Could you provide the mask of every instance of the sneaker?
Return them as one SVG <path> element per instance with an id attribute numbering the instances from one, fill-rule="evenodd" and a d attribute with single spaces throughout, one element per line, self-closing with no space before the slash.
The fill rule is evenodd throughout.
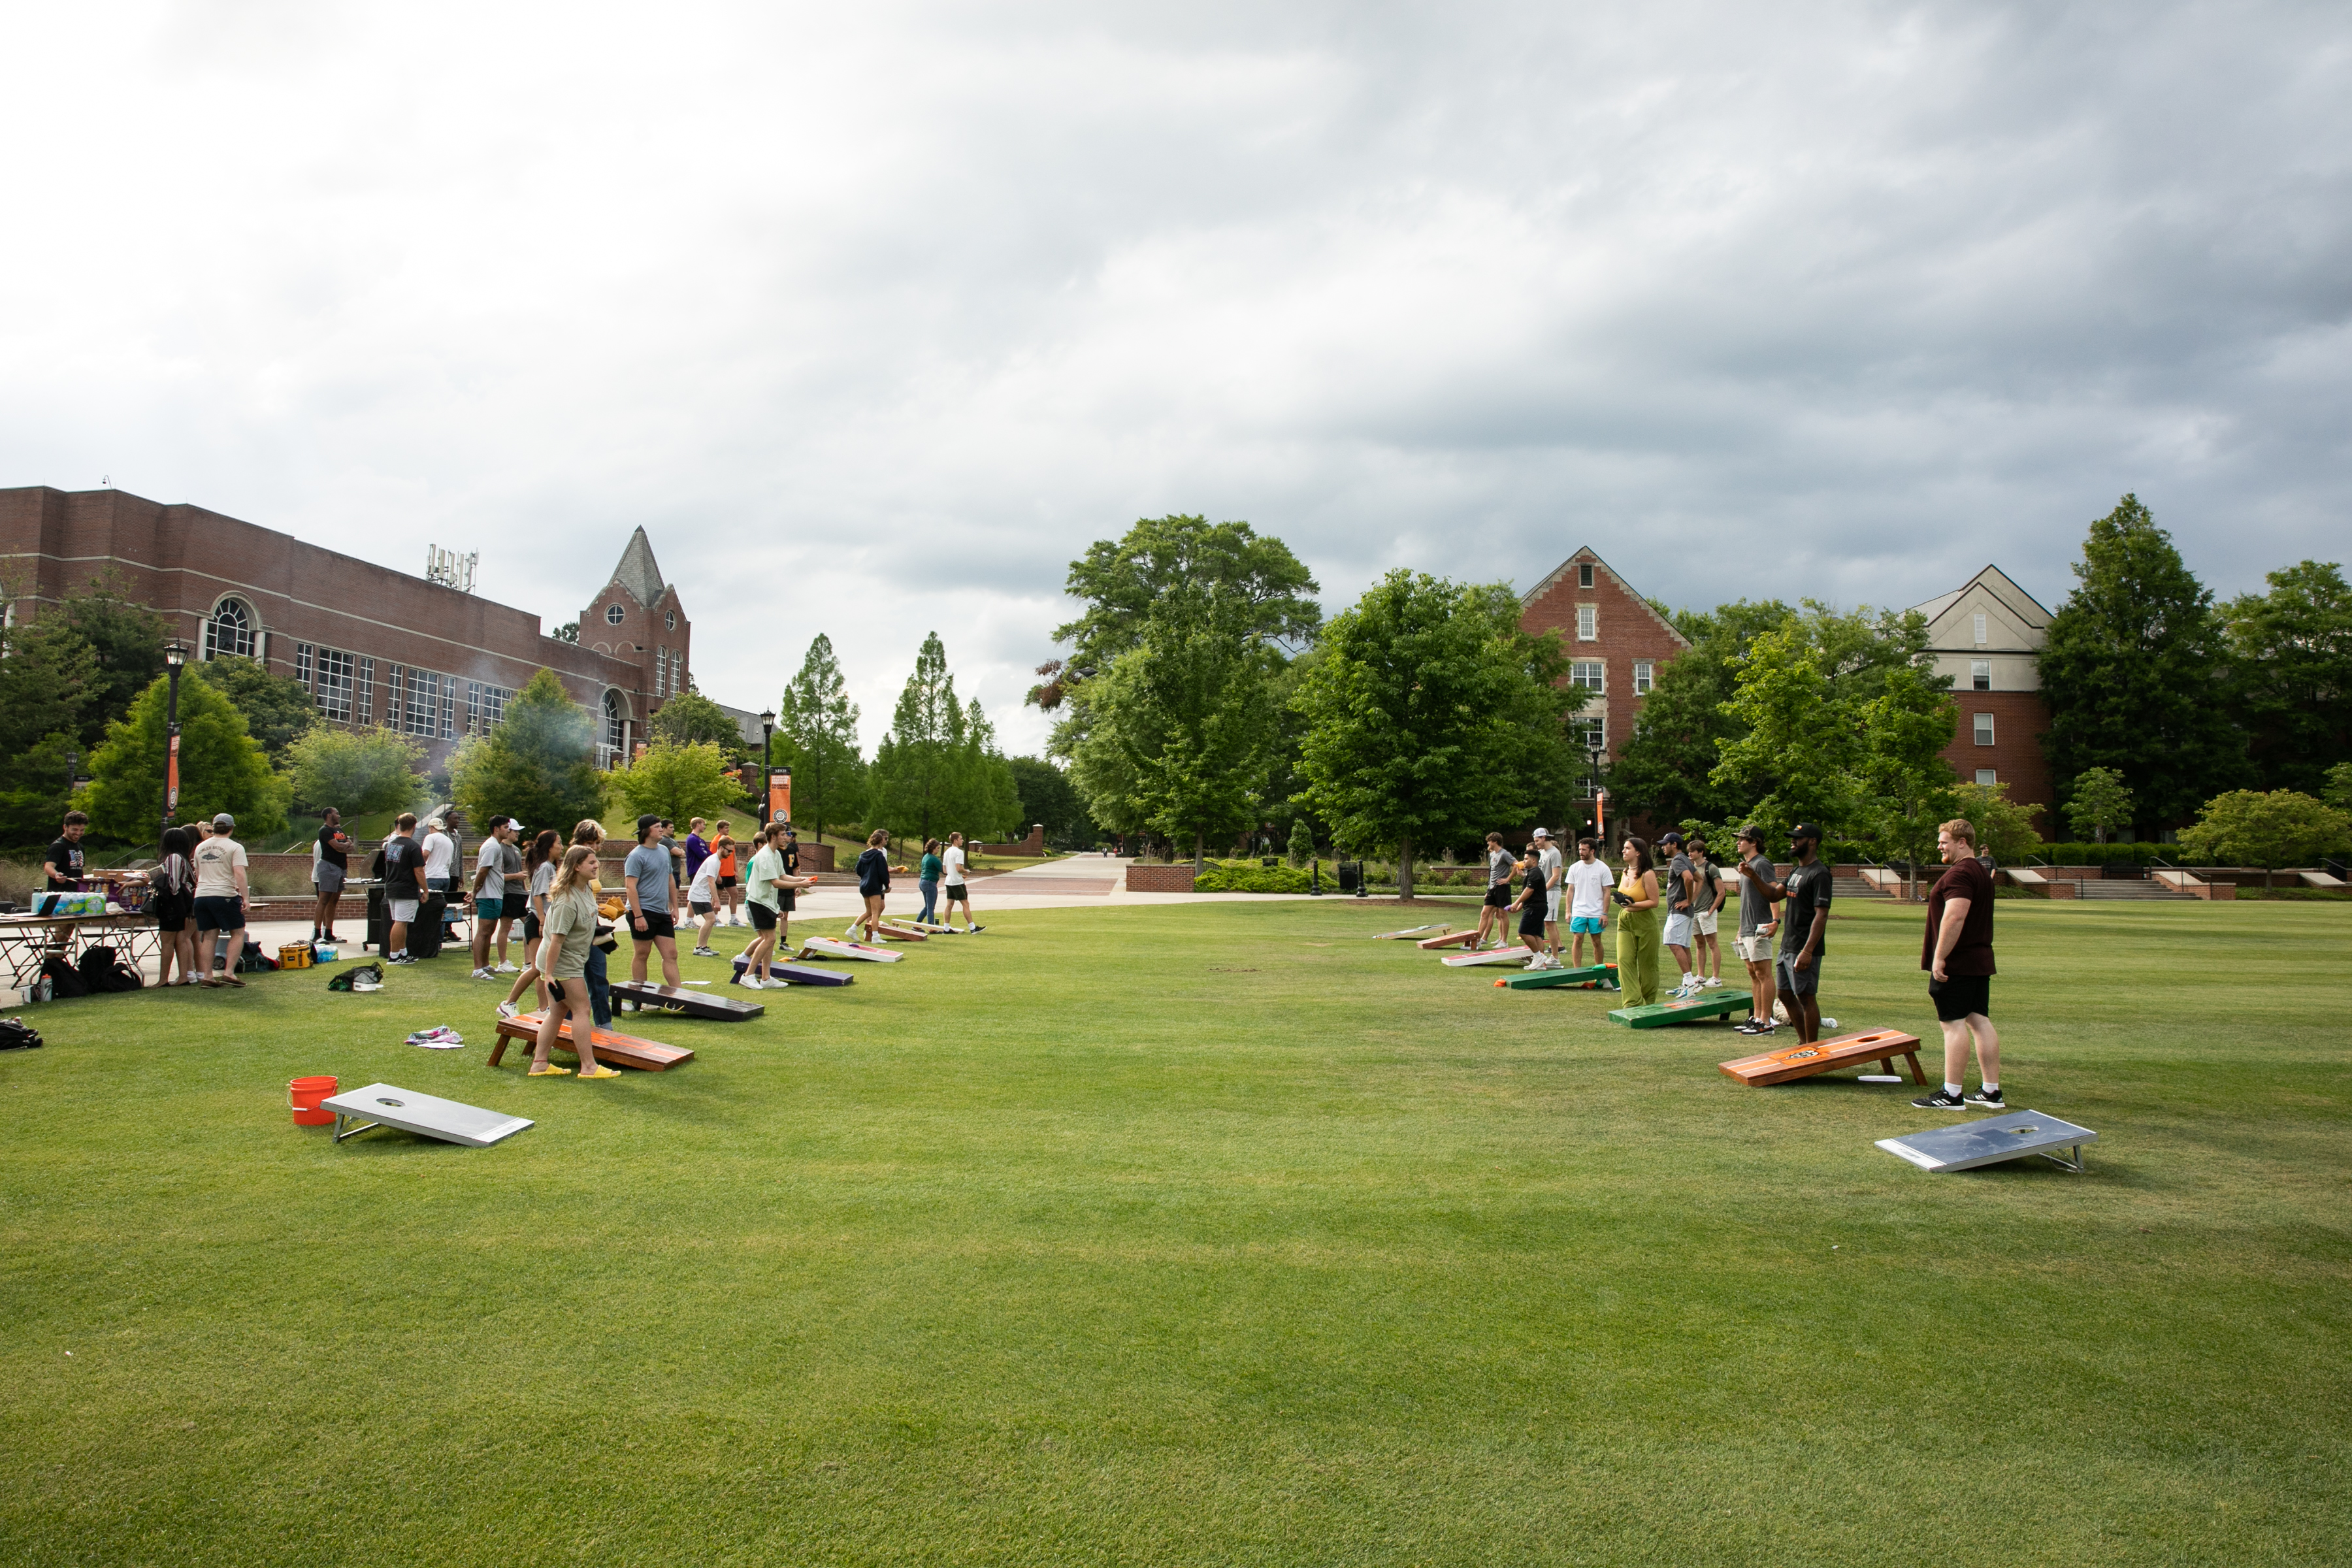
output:
<path id="1" fill-rule="evenodd" d="M 862 921 L 852 921 L 843 934 L 843 941 L 854 941 L 857 940 L 862 928 Z"/>
<path id="2" fill-rule="evenodd" d="M 1710 977 L 1703 983 L 1706 989 L 1717 989 L 1721 987 L 1723 983 L 1719 977 Z"/>
<path id="3" fill-rule="evenodd" d="M 497 978 L 496 974 L 491 969 L 485 967 L 478 967 L 472 972 L 471 978 L 477 981 L 493 981 Z"/>
<path id="4" fill-rule="evenodd" d="M 510 963 L 502 961 L 493 968 L 492 973 L 499 975 L 512 975 L 520 973 L 520 968 Z"/>
<path id="5" fill-rule="evenodd" d="M 790 989 L 790 982 L 772 975 L 765 978 L 761 983 L 761 988 L 768 989 Z"/>
<path id="6" fill-rule="evenodd" d="M 987 929 L 984 925 L 971 924 L 966 928 L 966 934 L 977 933 L 983 931 Z"/>
<path id="7" fill-rule="evenodd" d="M 1914 1100 L 1910 1104 L 1916 1109 L 1941 1110 L 1958 1110 L 1965 1108 L 1966 1103 L 1962 1098 L 1938 1087 L 1933 1093 Z"/>
<path id="8" fill-rule="evenodd" d="M 1764 1027 L 1752 1016 L 1733 1026 L 1735 1033 L 1752 1036 L 1765 1032 Z"/>
<path id="9" fill-rule="evenodd" d="M 1996 1112 L 2005 1112 L 2006 1107 L 2003 1092 L 2000 1089 L 1985 1090 L 1980 1088 L 1977 1092 L 1965 1095 L 1964 1101 L 1968 1106 Z"/>
<path id="10" fill-rule="evenodd" d="M 520 1015 L 520 1007 L 517 1002 L 503 1000 L 497 1006 L 497 1016 L 502 1019 L 512 1019 Z"/>
<path id="11" fill-rule="evenodd" d="M 409 965 L 419 962 L 415 956 L 406 952 L 403 952 L 384 959 L 383 963 L 399 965 Z"/>
<path id="12" fill-rule="evenodd" d="M 714 949 L 699 946 L 691 950 L 692 955 L 715 958 L 719 956 Z"/>

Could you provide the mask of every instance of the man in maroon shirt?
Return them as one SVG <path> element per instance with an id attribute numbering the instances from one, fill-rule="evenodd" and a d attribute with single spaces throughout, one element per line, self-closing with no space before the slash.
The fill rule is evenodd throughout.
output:
<path id="1" fill-rule="evenodd" d="M 1944 1082 L 1937 1091 L 1912 1101 L 1916 1108 L 1947 1110 L 1973 1107 L 1994 1111 L 2006 1111 L 1999 1079 L 1999 1037 L 1989 1017 L 1990 981 L 1995 972 L 1992 936 L 1994 889 L 1991 876 L 1976 855 L 1973 826 L 1963 818 L 1942 824 L 1937 842 L 1941 858 L 1950 867 L 1930 891 L 1920 966 L 1930 973 L 1929 992 L 1946 1040 Z M 1963 1097 L 1961 1090 L 1971 1037 L 1975 1042 L 1981 1079 L 1979 1092 Z"/>

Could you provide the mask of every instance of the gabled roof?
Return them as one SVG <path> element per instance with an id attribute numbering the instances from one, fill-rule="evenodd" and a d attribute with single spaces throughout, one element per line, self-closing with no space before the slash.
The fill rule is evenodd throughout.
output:
<path id="1" fill-rule="evenodd" d="M 2026 626 L 2034 630 L 2045 629 L 2052 613 L 1995 564 L 1989 564 L 1958 588 L 1912 607 L 1932 622 L 1973 588 L 1980 587 Z"/>
<path id="2" fill-rule="evenodd" d="M 652 607 L 667 591 L 645 530 L 640 525 L 632 535 L 615 569 L 613 579 L 625 588 L 643 605 Z"/>
<path id="3" fill-rule="evenodd" d="M 1530 605 L 1556 584 L 1574 566 L 1589 561 L 1643 608 L 1679 647 L 1687 648 L 1692 645 L 1664 616 L 1661 616 L 1643 595 L 1599 557 L 1596 552 L 1587 546 L 1579 548 L 1521 598 L 1523 606 Z"/>

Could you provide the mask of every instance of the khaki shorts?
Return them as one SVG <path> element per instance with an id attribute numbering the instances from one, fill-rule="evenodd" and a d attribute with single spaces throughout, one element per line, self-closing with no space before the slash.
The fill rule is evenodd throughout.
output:
<path id="1" fill-rule="evenodd" d="M 1713 910 L 1695 912 L 1692 917 L 1694 935 L 1714 936 L 1717 934 L 1718 913 Z"/>
<path id="2" fill-rule="evenodd" d="M 1741 960 L 1750 963 L 1770 963 L 1774 958 L 1772 936 L 1751 935 L 1735 937 L 1735 950 Z"/>

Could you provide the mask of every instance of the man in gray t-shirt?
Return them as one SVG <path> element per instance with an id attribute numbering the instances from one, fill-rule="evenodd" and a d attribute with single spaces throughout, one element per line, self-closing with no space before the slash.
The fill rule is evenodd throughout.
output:
<path id="1" fill-rule="evenodd" d="M 1760 829 L 1749 826 L 1739 832 L 1737 849 L 1740 897 L 1737 952 L 1748 969 L 1751 993 L 1751 1018 L 1738 1027 L 1748 1033 L 1769 1034 L 1773 1026 L 1773 1006 L 1777 993 L 1772 935 L 1776 923 L 1772 908 L 1778 874 L 1773 862 L 1762 852 Z"/>
<path id="2" fill-rule="evenodd" d="M 1672 858 L 1661 880 L 1667 912 L 1662 940 L 1681 971 L 1681 979 L 1674 996 L 1691 996 L 1698 988 L 1698 981 L 1692 968 L 1692 901 L 1691 882 L 1695 872 L 1681 834 L 1671 830 L 1659 837 L 1660 851 L 1671 851 Z"/>
<path id="3" fill-rule="evenodd" d="M 675 987 L 680 983 L 673 913 L 674 863 L 667 842 L 670 822 L 649 814 L 638 819 L 638 843 L 625 861 L 624 877 L 633 946 L 631 980 L 642 984 L 647 977 L 649 950 L 658 951 L 663 960 L 663 984 Z"/>

